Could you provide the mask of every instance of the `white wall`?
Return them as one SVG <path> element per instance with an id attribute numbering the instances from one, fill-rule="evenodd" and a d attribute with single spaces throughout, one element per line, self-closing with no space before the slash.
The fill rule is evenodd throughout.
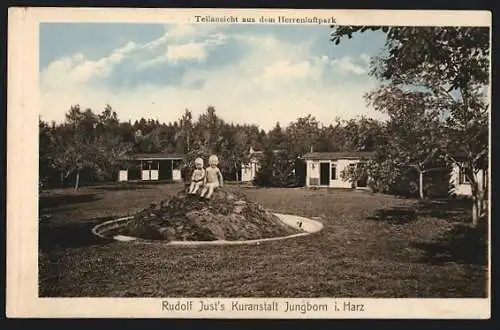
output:
<path id="1" fill-rule="evenodd" d="M 172 179 L 175 181 L 181 181 L 182 179 L 181 174 L 181 170 L 177 169 L 173 169 L 172 172 Z"/>
<path id="2" fill-rule="evenodd" d="M 470 196 L 472 195 L 471 186 L 469 183 L 464 183 L 460 184 L 459 177 L 460 170 L 459 169 L 458 165 L 454 164 L 452 169 L 451 176 L 450 180 L 453 186 L 454 192 L 456 195 L 463 196 Z M 476 178 L 477 182 L 481 185 L 483 178 L 483 172 L 482 170 L 477 173 Z"/>
<path id="3" fill-rule="evenodd" d="M 336 161 L 331 161 L 331 164 L 335 164 L 336 166 L 336 180 L 332 180 L 330 181 L 330 185 L 331 187 L 340 188 L 352 188 L 352 181 L 348 180 L 344 181 L 341 177 L 341 173 L 351 164 L 356 164 L 360 161 L 356 160 L 340 159 Z"/>
<path id="4" fill-rule="evenodd" d="M 144 180 L 150 180 L 150 171 L 148 170 L 142 170 L 141 173 L 141 179 Z"/>
<path id="5" fill-rule="evenodd" d="M 241 168 L 241 181 L 243 182 L 247 182 L 252 181 L 251 164 L 243 164 Z"/>
<path id="6" fill-rule="evenodd" d="M 159 170 L 151 170 L 150 177 L 151 180 L 159 180 Z"/>
<path id="7" fill-rule="evenodd" d="M 307 160 L 306 163 L 306 187 L 319 185 L 320 173 L 320 165 L 319 161 Z M 312 181 L 317 181 L 313 183 Z"/>
<path id="8" fill-rule="evenodd" d="M 120 170 L 119 173 L 119 179 L 117 180 L 121 181 L 119 182 L 128 181 L 128 170 Z"/>
<path id="9" fill-rule="evenodd" d="M 150 170 L 144 169 L 142 170 L 141 171 L 141 180 L 147 180 L 145 181 L 154 180 L 159 180 L 159 170 L 154 170 L 156 169 Z M 181 170 L 177 168 L 173 168 L 172 171 L 172 180 L 175 181 L 182 181 L 182 175 Z M 118 181 L 128 181 L 128 170 L 120 170 L 119 173 L 118 177 Z M 158 167 L 159 169 L 159 164 Z M 169 166 L 171 165 L 166 165 Z"/>
<path id="10" fill-rule="evenodd" d="M 306 160 L 306 186 L 319 186 L 320 180 L 320 163 L 328 163 L 330 170 L 330 179 L 328 187 L 341 188 L 352 188 L 352 182 L 348 180 L 346 181 L 341 178 L 341 174 L 344 169 L 346 169 L 349 164 L 355 164 L 359 163 L 359 160 L 352 159 L 341 159 L 337 160 Z M 336 165 L 336 177 L 332 181 L 332 173 L 331 168 L 333 163 Z"/>
<path id="11" fill-rule="evenodd" d="M 251 182 L 255 177 L 259 168 L 257 160 L 252 160 L 250 163 L 242 165 L 241 169 L 241 181 L 244 182 Z"/>

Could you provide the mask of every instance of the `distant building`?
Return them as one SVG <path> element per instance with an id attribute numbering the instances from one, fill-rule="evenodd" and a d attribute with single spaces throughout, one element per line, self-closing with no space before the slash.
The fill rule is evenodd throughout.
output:
<path id="1" fill-rule="evenodd" d="M 262 160 L 263 156 L 263 151 L 255 151 L 251 146 L 249 153 L 250 161 L 246 164 L 242 164 L 241 169 L 241 181 L 244 182 L 252 182 L 260 168 L 260 161 Z"/>
<path id="2" fill-rule="evenodd" d="M 362 166 L 373 157 L 374 152 L 312 152 L 307 154 L 303 157 L 306 161 L 306 187 L 317 187 L 348 188 L 367 189 L 368 177 L 363 178 L 354 182 L 342 179 L 341 174 L 344 170 L 351 166 Z M 450 183 L 452 187 L 452 193 L 458 196 L 472 196 L 471 185 L 465 174 L 463 169 L 456 164 L 453 164 L 450 179 Z M 479 185 L 486 186 L 488 178 L 486 173 L 481 169 L 476 175 L 476 179 Z"/>
<path id="3" fill-rule="evenodd" d="M 363 178 L 354 182 L 342 179 L 341 174 L 344 170 L 351 166 L 363 166 L 366 162 L 368 160 L 372 158 L 374 154 L 373 152 L 312 152 L 307 154 L 303 157 L 306 162 L 306 187 L 320 187 L 343 188 L 351 188 L 366 189 L 368 188 L 367 184 L 368 178 Z"/>
<path id="4" fill-rule="evenodd" d="M 174 181 L 178 182 L 182 181 L 181 168 L 183 160 L 183 156 L 174 154 L 153 153 L 149 154 L 145 153 L 146 154 L 130 154 L 122 159 L 123 163 L 122 167 L 119 171 L 118 176 L 118 181 L 124 182 L 127 181 Z"/>
<path id="5" fill-rule="evenodd" d="M 450 182 L 452 186 L 452 193 L 458 196 L 471 196 L 472 194 L 471 184 L 469 180 L 465 174 L 463 168 L 459 167 L 457 164 L 453 164 L 451 173 Z M 481 169 L 476 175 L 476 179 L 480 186 L 485 187 L 488 179 L 487 174 Z"/>

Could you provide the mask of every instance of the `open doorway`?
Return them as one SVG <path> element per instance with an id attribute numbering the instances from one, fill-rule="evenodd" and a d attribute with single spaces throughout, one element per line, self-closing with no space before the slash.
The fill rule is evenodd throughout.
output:
<path id="1" fill-rule="evenodd" d="M 358 180 L 356 180 L 356 188 L 367 188 L 368 177 L 366 171 L 366 164 L 361 162 L 356 164 L 357 169 L 357 173 L 359 174 Z"/>
<path id="2" fill-rule="evenodd" d="M 329 186 L 330 184 L 330 163 L 328 162 L 321 162 L 320 165 L 320 185 L 325 186 Z"/>

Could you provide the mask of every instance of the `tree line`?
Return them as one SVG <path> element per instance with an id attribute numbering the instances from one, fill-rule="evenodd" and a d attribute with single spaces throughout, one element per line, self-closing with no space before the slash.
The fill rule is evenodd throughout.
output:
<path id="1" fill-rule="evenodd" d="M 40 183 L 47 187 L 58 187 L 71 185 L 77 188 L 82 183 L 116 181 L 119 169 L 127 166 L 126 156 L 130 154 L 160 153 L 182 155 L 184 159 L 182 166 L 183 178 L 189 178 L 196 157 L 207 158 L 212 152 L 219 156 L 221 169 L 226 180 L 241 180 L 241 166 L 250 161 L 250 148 L 263 151 L 259 170 L 254 181 L 255 185 L 280 187 L 291 186 L 301 186 L 305 184 L 305 163 L 302 157 L 309 152 L 342 152 L 371 151 L 375 153 L 375 159 L 367 164 L 372 191 L 401 195 L 419 195 L 419 170 L 414 165 L 417 159 L 427 152 L 434 127 L 430 126 L 414 111 L 409 111 L 408 117 L 399 117 L 385 122 L 365 117 L 343 120 L 337 117 L 332 123 L 322 124 L 311 114 L 298 118 L 285 126 L 277 123 L 267 132 L 256 125 L 241 125 L 227 122 L 217 114 L 214 106 L 210 106 L 196 120 L 187 108 L 177 121 L 162 123 L 156 120 L 142 118 L 133 122 L 119 120 L 116 112 L 108 104 L 100 114 L 90 109 L 82 110 L 75 104 L 66 114 L 65 121 L 59 124 L 40 121 Z M 427 175 L 425 182 L 420 188 L 425 191 L 427 196 L 442 196 L 447 194 L 450 187 L 449 174 L 450 168 L 435 153 L 433 158 L 426 161 L 426 170 L 431 165 L 441 170 L 434 175 Z M 351 169 L 341 174 L 345 179 L 356 179 L 366 173 L 350 173 Z"/>
<path id="2" fill-rule="evenodd" d="M 264 151 L 279 150 L 285 159 L 292 160 L 299 158 L 309 151 L 352 151 L 373 150 L 383 139 L 384 123 L 365 117 L 347 120 L 338 119 L 327 125 L 320 124 L 311 114 L 301 117 L 285 126 L 277 123 L 267 132 L 256 125 L 228 123 L 216 113 L 215 107 L 209 106 L 205 112 L 195 119 L 191 111 L 186 109 L 177 121 L 162 124 L 157 120 L 140 118 L 134 122 L 128 121 L 120 121 L 115 111 L 108 104 L 101 113 L 88 109 L 83 110 L 77 105 L 73 105 L 66 114 L 64 122 L 58 123 L 39 120 L 39 157 L 40 183 L 50 187 L 72 185 L 78 186 L 83 181 L 112 181 L 116 179 L 118 169 L 126 164 L 125 155 L 137 153 L 162 153 L 184 155 L 183 168 L 190 169 L 196 156 L 205 158 L 212 153 L 219 155 L 221 170 L 229 180 L 240 180 L 241 165 L 248 163 L 251 149 Z"/>

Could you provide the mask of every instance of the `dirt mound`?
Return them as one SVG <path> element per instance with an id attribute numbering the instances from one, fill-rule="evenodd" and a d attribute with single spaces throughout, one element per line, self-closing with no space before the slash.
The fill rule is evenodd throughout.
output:
<path id="1" fill-rule="evenodd" d="M 246 200 L 243 195 L 226 191 L 218 188 L 214 193 L 209 201 L 196 195 L 190 195 L 182 191 L 178 193 L 171 199 L 162 201 L 157 204 L 153 204 L 136 214 L 132 219 L 128 221 L 121 234 L 124 235 L 156 240 L 179 241 L 248 240 L 284 236 L 298 233 L 299 231 L 286 225 L 274 214 L 266 210 L 259 204 Z"/>

